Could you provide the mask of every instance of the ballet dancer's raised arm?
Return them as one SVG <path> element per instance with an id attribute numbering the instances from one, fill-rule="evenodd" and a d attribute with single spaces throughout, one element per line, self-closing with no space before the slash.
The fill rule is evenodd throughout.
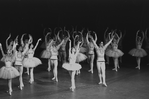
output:
<path id="1" fill-rule="evenodd" d="M 114 35 L 113 34 L 111 38 L 108 42 L 108 43 L 106 43 L 103 47 L 105 51 L 106 49 L 109 45 L 110 43 L 111 45 L 111 43 L 114 37 Z"/>
<path id="2" fill-rule="evenodd" d="M 89 39 L 89 30 L 86 36 L 86 41 L 89 46 L 89 42 L 90 44 L 88 37 Z"/>
<path id="3" fill-rule="evenodd" d="M 49 44 L 48 43 L 47 36 L 51 33 L 48 32 L 45 36 L 45 45 Z"/>
<path id="4" fill-rule="evenodd" d="M 79 41 L 77 45 L 76 51 L 75 55 L 77 56 L 80 50 L 80 46 L 81 42 Z"/>
<path id="5" fill-rule="evenodd" d="M 69 38 L 69 55 L 71 55 L 71 40 Z"/>
<path id="6" fill-rule="evenodd" d="M 5 56 L 2 46 L 1 42 L 0 44 L 0 48 L 3 58 Z"/>
<path id="7" fill-rule="evenodd" d="M 148 29 L 146 29 L 145 32 L 145 41 L 148 42 L 149 38 L 147 37 L 147 33 Z"/>
<path id="8" fill-rule="evenodd" d="M 40 37 L 36 43 L 35 47 L 32 49 L 35 51 L 39 43 L 40 40 L 41 42 L 41 38 Z"/>
<path id="9" fill-rule="evenodd" d="M 139 42 L 143 43 L 145 36 L 144 32 L 142 31 L 141 30 L 142 36 L 142 40 Z"/>
<path id="10" fill-rule="evenodd" d="M 61 41 L 61 39 L 59 35 L 59 34 L 62 30 L 62 29 L 58 31 L 57 36 L 57 40 L 60 41 Z"/>
<path id="11" fill-rule="evenodd" d="M 58 51 L 60 47 L 64 42 L 64 38 L 61 43 L 56 46 L 56 47 Z"/>
<path id="12" fill-rule="evenodd" d="M 77 31 L 73 31 L 72 37 L 73 39 L 73 46 L 75 46 L 75 39 L 76 35 L 74 35 L 78 32 Z"/>
<path id="13" fill-rule="evenodd" d="M 16 47 L 18 44 L 18 36 L 17 36 L 14 41 L 13 44 L 12 51 L 16 51 Z"/>
<path id="14" fill-rule="evenodd" d="M 31 44 L 33 41 L 33 39 L 31 35 L 29 33 L 29 39 L 28 44 Z"/>
<path id="15" fill-rule="evenodd" d="M 7 50 L 9 46 L 8 43 L 9 38 L 10 40 L 11 35 L 10 33 L 8 37 L 6 40 L 6 46 Z"/>
<path id="16" fill-rule="evenodd" d="M 136 34 L 136 46 L 139 41 L 138 40 L 138 36 L 139 38 L 138 34 L 140 30 L 138 30 Z"/>
<path id="17" fill-rule="evenodd" d="M 116 32 L 115 35 L 116 35 L 118 39 L 117 40 L 117 45 L 122 37 L 122 32 L 120 32 L 120 37 Z"/>
<path id="18" fill-rule="evenodd" d="M 92 36 L 90 37 L 95 47 L 95 49 L 98 49 L 99 48 Z"/>
<path id="19" fill-rule="evenodd" d="M 82 41 L 80 45 L 81 48 L 84 42 L 83 35 L 84 27 L 81 32 L 80 30 L 79 32 L 81 36 L 81 41 Z"/>
<path id="20" fill-rule="evenodd" d="M 23 39 L 26 34 L 25 32 L 21 37 L 21 41 L 20 41 L 22 46 L 24 46 L 24 42 Z"/>
<path id="21" fill-rule="evenodd" d="M 107 26 L 107 28 L 104 33 L 104 37 L 105 43 L 106 41 L 108 38 L 107 39 L 107 34 L 106 34 L 109 28 Z M 108 36 L 109 36 L 109 35 L 108 34 Z"/>
<path id="22" fill-rule="evenodd" d="M 93 32 L 95 36 L 95 42 L 97 42 L 97 35 L 95 31 L 93 31 Z"/>

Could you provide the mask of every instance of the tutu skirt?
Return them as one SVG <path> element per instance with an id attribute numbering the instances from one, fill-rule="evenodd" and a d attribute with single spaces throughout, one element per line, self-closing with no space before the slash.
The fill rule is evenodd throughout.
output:
<path id="1" fill-rule="evenodd" d="M 83 61 L 87 59 L 87 56 L 86 55 L 82 53 L 78 53 L 77 57 L 76 58 L 76 62 L 78 63 Z"/>
<path id="2" fill-rule="evenodd" d="M 9 67 L 3 66 L 0 70 L 0 78 L 7 79 L 11 79 L 16 77 L 19 76 L 19 73 L 17 69 L 11 66 Z"/>
<path id="3" fill-rule="evenodd" d="M 48 59 L 52 56 L 51 55 L 50 51 L 44 50 L 41 54 L 41 58 L 45 58 Z"/>
<path id="4" fill-rule="evenodd" d="M 109 49 L 106 51 L 106 55 L 110 57 L 120 57 L 124 55 L 124 54 L 121 50 L 117 49 L 118 50 Z"/>
<path id="5" fill-rule="evenodd" d="M 84 53 L 88 52 L 88 48 L 86 47 L 81 47 L 80 49 L 80 53 Z"/>
<path id="6" fill-rule="evenodd" d="M 41 60 L 35 57 L 31 57 L 33 58 L 25 58 L 23 61 L 23 66 L 26 67 L 35 67 L 41 64 L 42 64 Z"/>
<path id="7" fill-rule="evenodd" d="M 63 68 L 69 71 L 80 70 L 82 68 L 80 64 L 76 63 L 71 64 L 69 63 L 64 63 L 62 66 Z"/>
<path id="8" fill-rule="evenodd" d="M 129 54 L 136 57 L 143 57 L 147 55 L 147 52 L 143 49 L 142 48 L 140 49 L 135 48 L 131 50 L 130 49 Z"/>

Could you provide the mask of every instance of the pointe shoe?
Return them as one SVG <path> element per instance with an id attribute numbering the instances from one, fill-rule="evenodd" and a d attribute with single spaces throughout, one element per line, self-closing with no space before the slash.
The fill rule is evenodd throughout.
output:
<path id="1" fill-rule="evenodd" d="M 29 72 L 24 72 L 28 75 L 29 75 Z"/>
<path id="2" fill-rule="evenodd" d="M 74 92 L 75 91 L 75 87 L 70 87 L 70 90 Z"/>
<path id="3" fill-rule="evenodd" d="M 8 90 L 10 91 L 7 91 L 10 96 L 12 95 L 12 90 Z"/>
<path id="4" fill-rule="evenodd" d="M 117 71 L 117 69 L 115 68 L 111 69 Z"/>
<path id="5" fill-rule="evenodd" d="M 29 82 L 31 85 L 34 81 L 35 80 L 29 80 Z"/>
<path id="6" fill-rule="evenodd" d="M 55 80 L 57 78 L 53 77 L 52 80 Z"/>
<path id="7" fill-rule="evenodd" d="M 50 68 L 47 69 L 49 73 L 51 70 Z"/>
<path id="8" fill-rule="evenodd" d="M 88 70 L 89 73 L 90 71 L 93 75 L 93 70 Z"/>
<path id="9" fill-rule="evenodd" d="M 107 87 L 107 84 L 105 83 L 102 84 L 106 87 Z"/>
<path id="10" fill-rule="evenodd" d="M 24 85 L 25 84 L 20 84 L 22 85 L 18 86 L 20 89 L 21 91 L 23 89 Z"/>
<path id="11" fill-rule="evenodd" d="M 135 67 L 140 70 L 140 67 L 139 66 Z"/>
<path id="12" fill-rule="evenodd" d="M 102 82 L 97 83 L 100 84 L 102 84 Z"/>

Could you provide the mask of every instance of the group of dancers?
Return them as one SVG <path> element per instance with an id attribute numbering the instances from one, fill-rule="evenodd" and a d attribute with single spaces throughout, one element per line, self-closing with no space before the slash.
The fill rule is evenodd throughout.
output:
<path id="1" fill-rule="evenodd" d="M 125 34 L 124 34 L 120 31 L 115 30 L 111 30 L 109 33 L 107 28 L 104 34 L 104 39 L 105 41 L 98 44 L 97 43 L 98 37 L 97 39 L 97 34 L 95 31 L 91 31 L 87 29 L 86 33 L 84 28 L 80 31 L 73 29 L 70 31 L 65 29 L 65 26 L 64 29 L 60 28 L 56 28 L 53 33 L 49 27 L 49 31 L 45 34 L 44 39 L 45 39 L 44 43 L 45 47 L 41 54 L 41 58 L 49 59 L 48 60 L 48 69 L 46 69 L 50 72 L 52 68 L 51 68 L 53 65 L 53 76 L 55 76 L 51 79 L 57 82 L 58 82 L 58 65 L 60 65 L 69 72 L 69 73 L 71 77 L 71 86 L 70 88 L 73 92 L 76 88 L 75 83 L 75 76 L 76 74 L 80 74 L 80 70 L 82 67 L 80 63 L 81 62 L 86 60 L 89 64 L 90 68 L 89 72 L 93 73 L 93 71 L 95 55 L 95 52 L 97 57 L 96 59 L 96 63 L 98 72 L 99 80 L 99 84 L 103 84 L 105 87 L 107 86 L 106 81 L 106 77 L 105 73 L 106 63 L 108 64 L 109 62 L 109 57 L 112 57 L 114 61 L 114 69 L 112 70 L 118 71 L 119 65 L 119 58 L 120 58 L 125 54 L 118 48 L 121 48 L 122 40 L 124 38 Z M 27 68 L 27 72 L 30 76 L 29 84 L 34 82 L 34 78 L 33 71 L 35 67 L 41 65 L 42 63 L 40 59 L 34 56 L 35 51 L 38 45 L 41 40 L 41 38 L 38 39 L 35 46 L 33 44 L 33 40 L 32 36 L 28 33 L 29 39 L 22 40 L 27 34 L 23 34 L 20 39 L 20 42 L 18 42 L 18 36 L 8 44 L 8 40 L 10 39 L 11 35 L 11 33 L 8 38 L 6 40 L 6 50 L 7 48 L 6 55 L 4 52 L 2 46 L 2 44 L 0 44 L 0 48 L 2 53 L 2 57 L 1 61 L 5 63 L 5 67 L 4 65 L 0 70 L 0 78 L 6 79 L 8 80 L 9 94 L 10 96 L 12 93 L 12 79 L 18 77 L 19 75 L 19 81 L 20 83 L 19 88 L 22 90 L 24 86 L 23 82 L 23 78 L 22 76 L 24 67 Z M 142 44 L 145 37 L 146 42 L 148 40 L 147 35 L 147 29 L 145 32 L 141 31 L 138 30 L 136 34 L 136 48 L 130 50 L 129 54 L 136 57 L 138 66 L 137 67 L 140 71 L 140 66 L 141 58 L 147 55 L 147 52 L 143 49 L 142 48 Z M 56 29 L 59 30 L 55 34 Z M 140 37 L 139 33 L 143 34 Z M 106 55 L 106 60 L 107 62 L 105 62 L 105 57 Z M 68 51 L 67 49 L 68 46 Z"/>

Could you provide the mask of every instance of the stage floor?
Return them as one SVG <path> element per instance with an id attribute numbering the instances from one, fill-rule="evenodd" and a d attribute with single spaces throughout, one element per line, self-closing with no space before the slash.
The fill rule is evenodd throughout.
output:
<path id="1" fill-rule="evenodd" d="M 99 80 L 96 67 L 95 66 L 94 73 L 92 74 L 88 72 L 89 66 L 87 63 L 82 64 L 83 67 L 80 75 L 76 75 L 76 89 L 73 93 L 69 88 L 71 83 L 70 82 L 70 78 L 69 73 L 65 70 L 61 68 L 58 69 L 58 76 L 59 82 L 52 81 L 53 74 L 51 70 L 51 72 L 46 71 L 47 67 L 46 63 L 42 65 L 35 68 L 34 74 L 35 80 L 33 84 L 31 84 L 27 81 L 29 81 L 29 77 L 27 74 L 23 74 L 24 86 L 23 90 L 19 90 L 18 85 L 19 85 L 18 78 L 13 79 L 13 91 L 11 97 L 6 91 L 8 90 L 7 81 L 2 79 L 0 79 L 0 99 L 149 99 L 149 69 L 147 65 L 146 66 L 142 66 L 141 70 L 135 69 L 135 66 L 131 66 L 127 64 L 123 64 L 119 70 L 117 72 L 112 70 L 112 66 L 107 66 L 106 73 L 106 81 L 108 86 L 107 87 L 101 86 L 103 85 L 98 85 Z"/>

